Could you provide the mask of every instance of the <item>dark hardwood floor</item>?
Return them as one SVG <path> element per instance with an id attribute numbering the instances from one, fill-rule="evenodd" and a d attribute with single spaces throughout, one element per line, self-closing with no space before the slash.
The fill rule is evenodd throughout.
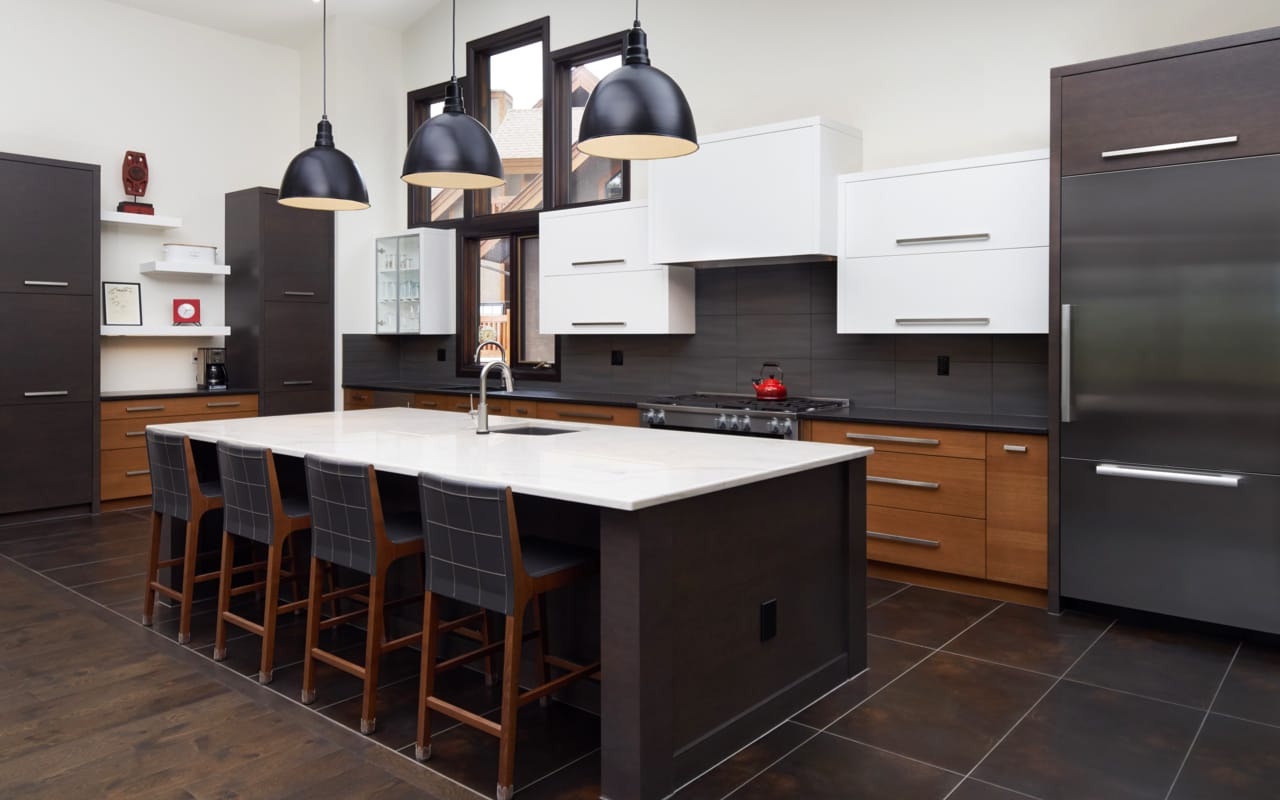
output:
<path id="1" fill-rule="evenodd" d="M 872 579 L 868 586 L 870 668 L 678 792 L 680 800 L 768 798 L 985 800 L 1274 798 L 1280 781 L 1280 647 L 1072 613 L 1054 617 L 1040 610 Z M 472 798 L 491 795 L 496 777 L 496 740 L 436 716 L 435 755 L 428 768 L 411 759 L 417 704 L 417 651 L 399 651 L 385 661 L 376 734 L 357 734 L 359 682 L 320 664 L 316 706 L 298 704 L 303 619 L 285 616 L 279 635 L 275 681 L 268 688 L 256 684 L 257 640 L 233 637 L 225 663 L 212 662 L 213 610 L 210 600 L 197 604 L 191 647 L 177 646 L 174 610 L 159 608 L 154 630 L 138 625 L 147 514 L 133 511 L 0 526 L 0 797 Z M 515 788 L 523 800 L 585 800 L 599 797 L 599 719 L 566 705 L 522 709 Z M 495 714 L 498 694 L 473 672 L 448 672 L 448 696 L 476 713 Z M 339 628 L 330 646 L 359 650 L 362 632 Z"/>

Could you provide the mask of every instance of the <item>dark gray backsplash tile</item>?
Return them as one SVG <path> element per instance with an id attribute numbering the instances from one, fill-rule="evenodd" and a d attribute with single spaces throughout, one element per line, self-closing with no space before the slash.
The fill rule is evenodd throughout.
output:
<path id="1" fill-rule="evenodd" d="M 992 360 L 999 363 L 1006 362 L 1046 364 L 1048 359 L 1048 334 L 1012 334 L 993 337 L 994 343 Z"/>
<path id="2" fill-rule="evenodd" d="M 923 360 L 936 361 L 937 356 L 948 356 L 953 362 L 960 361 L 989 363 L 992 359 L 993 344 L 991 335 L 981 334 L 900 334 L 895 336 L 896 361 Z"/>
<path id="3" fill-rule="evenodd" d="M 713 392 L 740 392 L 745 391 L 737 381 L 737 359 L 732 357 L 710 358 L 699 357 L 697 358 L 677 358 L 672 360 L 670 376 L 671 393 L 676 394 L 684 394 L 698 391 Z"/>
<path id="4" fill-rule="evenodd" d="M 894 336 L 888 335 L 862 334 L 836 334 L 836 314 L 815 314 L 811 315 L 811 347 L 812 357 L 816 359 L 853 359 L 879 361 L 893 361 L 895 356 Z"/>
<path id="5" fill-rule="evenodd" d="M 730 357 L 736 353 L 737 327 L 737 317 L 733 315 L 714 315 L 706 316 L 699 314 L 695 321 L 697 334 L 689 335 L 671 336 L 670 353 L 677 360 L 689 358 Z"/>
<path id="6" fill-rule="evenodd" d="M 400 379 L 410 381 L 433 380 L 453 381 L 456 377 L 456 336 L 404 336 L 400 338 Z M 439 361 L 437 355 L 438 349 L 445 349 L 446 361 Z"/>
<path id="7" fill-rule="evenodd" d="M 344 334 L 342 339 L 343 361 L 342 377 L 345 383 L 373 383 L 398 380 L 400 367 L 400 348 L 399 337 L 356 334 Z"/>
<path id="8" fill-rule="evenodd" d="M 997 363 L 992 364 L 992 413 L 1042 416 L 1047 415 L 1048 377 L 1046 364 L 1012 363 Z"/>
<path id="9" fill-rule="evenodd" d="M 609 391 L 621 393 L 662 394 L 671 394 L 671 359 L 660 356 L 637 356 L 626 358 L 623 366 L 614 366 L 610 368 L 610 378 Z"/>
<path id="10" fill-rule="evenodd" d="M 610 354 L 610 336 L 561 336 L 561 356 L 562 360 L 560 388 L 608 392 L 611 379 Z"/>
<path id="11" fill-rule="evenodd" d="M 738 279 L 737 313 L 741 315 L 758 314 L 811 314 L 810 264 L 772 267 L 738 268 Z"/>
<path id="12" fill-rule="evenodd" d="M 668 335 L 628 335 L 610 337 L 610 350 L 619 350 L 624 352 L 624 360 L 632 356 L 651 357 L 658 356 L 665 357 L 671 354 L 676 336 Z"/>
<path id="13" fill-rule="evenodd" d="M 813 264 L 811 268 L 811 313 L 816 314 L 835 314 L 837 305 L 837 264 Z"/>
<path id="14" fill-rule="evenodd" d="M 908 361 L 898 360 L 895 369 L 895 404 L 899 409 L 940 410 L 987 414 L 992 413 L 992 367 L 990 363 L 952 362 L 949 376 L 938 376 L 935 361 Z"/>
<path id="15" fill-rule="evenodd" d="M 813 394 L 812 388 L 811 361 L 806 358 L 793 358 L 781 363 L 782 371 L 782 379 L 789 395 L 798 396 Z M 755 394 L 752 380 L 760 378 L 762 363 L 758 360 L 739 358 L 737 362 L 737 383 L 733 390 L 734 392 Z"/>
<path id="16" fill-rule="evenodd" d="M 779 360 L 789 358 L 809 358 L 811 351 L 810 335 L 811 329 L 811 314 L 769 314 L 749 315 L 741 314 L 737 316 L 737 329 L 736 354 L 740 358 L 768 360 Z"/>
<path id="17" fill-rule="evenodd" d="M 706 315 L 733 315 L 737 313 L 737 297 L 738 289 L 737 280 L 738 270 L 734 268 L 706 269 L 695 269 L 695 288 L 696 312 L 699 316 Z"/>
<path id="18" fill-rule="evenodd" d="M 884 408 L 892 408 L 895 404 L 895 363 L 891 360 L 872 361 L 851 359 L 824 359 L 814 358 L 811 363 L 811 391 L 815 396 L 822 397 L 847 398 L 856 406 Z"/>

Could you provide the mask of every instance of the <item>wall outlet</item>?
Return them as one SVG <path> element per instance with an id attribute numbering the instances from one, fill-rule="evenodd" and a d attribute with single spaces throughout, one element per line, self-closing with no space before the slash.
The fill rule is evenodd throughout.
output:
<path id="1" fill-rule="evenodd" d="M 948 376 L 950 372 L 950 357 L 941 355 L 937 357 L 937 376 Z"/>
<path id="2" fill-rule="evenodd" d="M 760 603 L 760 641 L 765 642 L 770 640 L 776 636 L 777 632 L 777 606 L 776 599 L 771 599 Z"/>
<path id="3" fill-rule="evenodd" d="M 619 350 L 611 350 L 611 366 L 622 366 L 624 361 L 623 356 L 623 351 Z"/>
<path id="4" fill-rule="evenodd" d="M 445 348 L 438 348 L 436 352 L 437 362 L 443 362 L 447 360 L 447 353 Z"/>

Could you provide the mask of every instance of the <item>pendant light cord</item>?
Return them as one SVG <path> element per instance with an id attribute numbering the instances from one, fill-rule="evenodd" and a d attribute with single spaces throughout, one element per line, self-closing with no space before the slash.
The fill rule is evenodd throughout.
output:
<path id="1" fill-rule="evenodd" d="M 634 18 L 635 24 L 637 27 L 640 24 L 639 19 L 639 0 L 636 0 L 635 5 L 635 14 Z"/>
<path id="2" fill-rule="evenodd" d="M 322 9 L 323 19 L 322 24 L 322 118 L 327 119 L 327 0 L 323 0 Z"/>
<path id="3" fill-rule="evenodd" d="M 451 80 L 456 80 L 456 0 L 452 1 L 452 23 L 451 46 Z"/>

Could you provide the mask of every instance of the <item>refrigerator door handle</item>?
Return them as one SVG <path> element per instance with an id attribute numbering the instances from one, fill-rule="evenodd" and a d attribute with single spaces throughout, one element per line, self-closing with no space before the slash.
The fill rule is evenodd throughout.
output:
<path id="1" fill-rule="evenodd" d="M 1242 476 L 1235 475 L 1192 473 L 1169 470 L 1164 470 L 1130 467 L 1111 464 L 1100 464 L 1095 467 L 1096 474 L 1103 476 L 1131 478 L 1234 488 L 1239 486 Z"/>
<path id="2" fill-rule="evenodd" d="M 1072 343 L 1071 339 L 1072 327 L 1072 306 L 1064 303 L 1061 307 L 1061 345 L 1060 418 L 1062 423 L 1072 423 L 1073 402 L 1072 393 Z"/>

